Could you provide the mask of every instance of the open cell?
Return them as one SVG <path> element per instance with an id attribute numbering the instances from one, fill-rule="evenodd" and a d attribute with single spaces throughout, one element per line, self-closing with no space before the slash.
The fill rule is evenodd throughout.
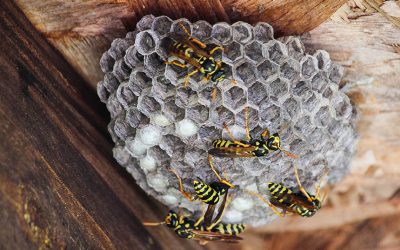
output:
<path id="1" fill-rule="evenodd" d="M 222 22 L 220 23 L 215 23 L 217 24 L 213 25 L 212 32 L 211 36 L 222 44 L 224 44 L 232 40 L 232 28 L 229 24 Z"/>
<path id="2" fill-rule="evenodd" d="M 239 42 L 243 44 L 245 44 L 251 41 L 253 36 L 253 27 L 249 24 L 244 22 L 238 21 L 240 22 L 237 22 L 232 25 L 233 31 L 233 40 Z"/>
<path id="3" fill-rule="evenodd" d="M 288 54 L 287 47 L 279 41 L 274 40 L 269 42 L 268 43 L 263 45 L 263 50 L 265 50 L 264 54 L 265 53 L 268 53 L 269 57 L 269 59 L 278 64 L 279 65 L 280 65 L 285 61 L 288 56 Z"/>
<path id="4" fill-rule="evenodd" d="M 138 52 L 143 55 L 148 55 L 154 52 L 155 50 L 156 45 L 156 41 L 158 41 L 155 35 L 152 31 L 143 31 L 139 33 L 136 35 L 135 46 Z"/>
<path id="5" fill-rule="evenodd" d="M 227 91 L 223 93 L 223 95 L 224 105 L 232 110 L 236 110 L 246 104 L 246 97 L 245 93 L 243 89 L 237 86 L 234 86 Z"/>
<path id="6" fill-rule="evenodd" d="M 223 106 L 220 106 L 210 111 L 210 121 L 214 123 L 216 126 L 221 127 L 222 127 L 224 122 L 228 124 L 232 124 L 234 123 L 234 119 L 235 117 L 232 111 Z"/>
<path id="7" fill-rule="evenodd" d="M 245 61 L 244 61 L 240 63 L 234 68 L 235 75 L 235 79 L 237 79 L 243 82 L 247 85 L 249 85 L 256 80 L 257 76 L 256 75 L 256 69 L 254 65 L 249 62 Z"/>
<path id="8" fill-rule="evenodd" d="M 264 81 L 267 82 L 277 78 L 279 74 L 279 65 L 269 60 L 266 60 L 259 65 L 258 64 L 257 71 L 259 79 Z"/>
<path id="9" fill-rule="evenodd" d="M 162 36 L 167 35 L 170 29 L 172 24 L 172 20 L 169 17 L 165 16 L 161 16 L 154 18 L 154 19 L 152 23 L 151 28 L 154 32 L 156 34 L 159 36 Z"/>
<path id="10" fill-rule="evenodd" d="M 301 66 L 301 70 L 302 76 L 304 79 L 308 79 L 312 77 L 313 75 L 317 73 L 318 69 L 318 63 L 317 59 L 309 55 L 306 55 L 300 62 Z"/>
<path id="11" fill-rule="evenodd" d="M 263 22 L 258 22 L 260 23 L 257 23 L 253 30 L 255 40 L 259 41 L 260 42 L 265 43 L 273 39 L 274 37 L 274 32 L 272 26 L 267 23 Z"/>
<path id="12" fill-rule="evenodd" d="M 253 42 L 249 44 L 244 47 L 245 56 L 256 64 L 260 62 L 264 59 L 264 57 L 262 53 L 262 44 L 256 41 Z"/>
<path id="13" fill-rule="evenodd" d="M 258 106 L 264 103 L 268 102 L 269 96 L 269 91 L 266 85 L 259 81 L 256 81 L 254 84 L 249 87 L 248 88 L 247 95 L 248 93 L 248 101 L 250 104 Z"/>

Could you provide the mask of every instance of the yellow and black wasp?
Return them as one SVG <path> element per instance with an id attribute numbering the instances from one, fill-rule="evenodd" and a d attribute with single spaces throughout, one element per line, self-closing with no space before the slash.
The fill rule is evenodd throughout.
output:
<path id="1" fill-rule="evenodd" d="M 174 56 L 183 60 L 186 63 L 181 63 L 179 60 L 167 61 L 166 64 L 171 64 L 182 68 L 186 68 L 190 65 L 194 67 L 194 70 L 187 74 L 184 84 L 186 88 L 190 77 L 197 73 L 201 73 L 206 80 L 209 81 L 215 82 L 215 86 L 221 81 L 225 79 L 228 67 L 226 63 L 216 60 L 213 56 L 217 50 L 224 51 L 223 47 L 213 44 L 206 44 L 191 36 L 189 32 L 184 25 L 180 22 L 180 26 L 186 34 L 186 37 L 176 33 L 172 33 L 167 36 L 165 46 L 169 56 Z M 216 89 L 215 87 L 212 95 L 213 99 L 216 97 Z"/>
<path id="2" fill-rule="evenodd" d="M 235 139 L 228 126 L 224 122 L 224 127 L 227 131 L 231 138 L 231 140 L 227 140 L 221 139 L 213 140 L 212 144 L 213 148 L 208 151 L 209 154 L 214 156 L 221 157 L 227 157 L 231 158 L 242 157 L 260 157 L 265 156 L 272 152 L 279 150 L 283 152 L 288 156 L 293 158 L 297 158 L 299 157 L 281 148 L 281 140 L 278 133 L 270 134 L 268 129 L 265 129 L 261 134 L 260 139 L 256 139 L 252 138 L 249 131 L 248 122 L 248 107 L 245 110 L 245 125 L 247 140 L 242 140 L 240 141 Z"/>
<path id="3" fill-rule="evenodd" d="M 220 180 L 209 184 L 208 184 L 198 178 L 193 180 L 195 195 L 193 196 L 184 190 L 181 178 L 175 169 L 170 168 L 169 170 L 177 176 L 179 183 L 179 190 L 189 201 L 193 201 L 197 199 L 208 205 L 207 211 L 204 216 L 204 224 L 207 226 L 212 226 L 221 218 L 227 202 L 229 188 L 230 189 L 235 187 L 228 181 L 222 178 L 217 172 L 212 162 L 212 158 L 209 156 L 209 162 L 210 166 L 218 178 Z M 221 196 L 223 196 L 222 201 L 219 206 L 218 212 L 215 218 L 213 218 L 215 209 L 220 200 Z"/>
<path id="4" fill-rule="evenodd" d="M 305 190 L 300 181 L 296 165 L 294 165 L 295 173 L 296 177 L 299 187 L 299 191 L 294 191 L 290 188 L 285 186 L 281 183 L 277 183 L 271 182 L 268 183 L 268 189 L 271 196 L 270 201 L 265 200 L 263 197 L 255 193 L 248 191 L 250 193 L 256 196 L 266 203 L 272 208 L 274 212 L 281 216 L 285 215 L 287 211 L 294 214 L 297 214 L 303 217 L 310 217 L 314 215 L 322 206 L 322 202 L 320 198 L 320 182 L 316 189 L 316 195 L 312 195 Z M 275 206 L 281 208 L 283 211 L 283 213 L 278 212 L 275 208 Z"/>
<path id="5" fill-rule="evenodd" d="M 222 241 L 230 243 L 236 243 L 243 238 L 237 236 L 245 230 L 245 225 L 241 224 L 229 224 L 217 223 L 212 227 L 206 227 L 203 222 L 204 217 L 200 217 L 196 222 L 171 210 L 162 222 L 144 222 L 143 225 L 148 226 L 157 226 L 165 224 L 169 227 L 174 229 L 175 232 L 180 238 L 199 240 L 201 244 L 205 244 L 209 241 Z"/>

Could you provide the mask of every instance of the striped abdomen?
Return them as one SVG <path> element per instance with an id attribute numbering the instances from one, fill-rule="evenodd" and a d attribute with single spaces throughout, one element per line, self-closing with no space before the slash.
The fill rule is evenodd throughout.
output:
<path id="1" fill-rule="evenodd" d="M 240 147 L 240 146 L 233 142 L 228 140 L 218 139 L 217 140 L 213 140 L 212 145 L 214 148 L 218 148 L 233 147 Z"/>
<path id="2" fill-rule="evenodd" d="M 237 235 L 241 233 L 245 230 L 245 225 L 241 224 L 222 224 L 222 223 L 217 225 L 211 229 L 211 232 L 217 232 L 221 234 L 230 235 Z"/>
<path id="3" fill-rule="evenodd" d="M 199 180 L 194 180 L 194 189 L 196 193 L 197 197 L 205 203 L 210 205 L 214 205 L 218 203 L 219 199 L 219 192 L 214 189 L 210 186 L 203 182 Z"/>
<path id="4" fill-rule="evenodd" d="M 271 194 L 272 197 L 278 202 L 289 208 L 291 208 L 295 205 L 290 197 L 291 194 L 293 193 L 292 190 L 286 187 L 281 184 L 270 182 L 268 184 L 268 189 Z"/>
<path id="5" fill-rule="evenodd" d="M 177 41 L 173 41 L 169 47 L 169 53 L 175 55 L 176 55 L 183 59 L 186 58 L 192 58 L 195 54 L 193 49 L 185 44 L 181 43 Z"/>

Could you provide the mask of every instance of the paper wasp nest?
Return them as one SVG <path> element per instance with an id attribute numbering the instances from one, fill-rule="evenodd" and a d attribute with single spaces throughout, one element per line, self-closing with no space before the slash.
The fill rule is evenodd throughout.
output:
<path id="1" fill-rule="evenodd" d="M 342 69 L 331 61 L 327 52 L 317 51 L 312 55 L 306 54 L 301 40 L 293 36 L 278 40 L 273 38 L 273 29 L 268 23 L 258 23 L 255 27 L 241 21 L 231 25 L 224 23 L 210 24 L 204 21 L 199 21 L 193 24 L 184 19 L 174 21 L 165 16 L 155 17 L 150 15 L 142 18 L 135 31 L 113 41 L 109 50 L 104 53 L 100 61 L 101 69 L 105 73 L 104 80 L 98 83 L 98 95 L 107 106 L 111 116 L 109 131 L 115 143 L 114 158 L 132 174 L 138 184 L 147 192 L 171 208 L 182 207 L 194 212 L 201 210 L 201 201 L 188 202 L 179 192 L 177 178 L 165 167 L 170 166 L 176 169 L 182 177 L 187 191 L 193 192 L 192 179 L 198 177 L 207 182 L 217 180 L 207 162 L 207 152 L 213 139 L 228 138 L 227 133 L 222 128 L 225 121 L 240 140 L 244 139 L 245 131 L 244 107 L 249 106 L 249 125 L 253 137 L 259 137 L 263 128 L 269 128 L 272 133 L 278 132 L 282 139 L 282 147 L 302 157 L 297 161 L 301 180 L 310 193 L 315 194 L 312 185 L 318 181 L 325 168 L 329 169 L 329 182 L 337 182 L 349 171 L 351 158 L 355 150 L 354 112 L 348 96 L 340 91 L 338 84 L 342 76 Z M 227 178 L 237 187 L 230 192 L 234 197 L 225 214 L 224 222 L 241 222 L 254 225 L 266 224 L 276 218 L 272 211 L 256 198 L 249 195 L 243 191 L 248 188 L 268 198 L 267 181 L 281 182 L 290 187 L 297 187 L 291 159 L 282 153 L 277 152 L 266 157 L 241 159 L 214 158 L 214 163 L 220 173 L 226 172 Z M 225 50 L 221 59 L 232 67 L 230 76 L 218 85 L 217 100 L 211 101 L 213 83 L 202 79 L 201 74 L 190 78 L 188 89 L 184 88 L 185 77 L 190 70 L 164 64 L 167 57 L 162 40 L 170 31 L 184 33 L 178 22 L 182 22 L 199 41 L 223 45 Z M 231 81 L 232 75 L 237 84 Z"/>

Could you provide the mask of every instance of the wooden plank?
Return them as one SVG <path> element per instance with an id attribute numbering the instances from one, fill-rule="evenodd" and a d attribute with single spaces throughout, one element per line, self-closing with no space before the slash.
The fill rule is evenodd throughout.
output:
<path id="1" fill-rule="evenodd" d="M 239 20 L 254 23 L 261 21 L 270 22 L 278 34 L 298 34 L 308 31 L 317 26 L 330 17 L 346 0 L 286 0 L 282 1 L 266 0 L 163 0 L 156 1 L 152 0 L 108 0 L 72 1 L 16 0 L 17 3 L 37 29 L 45 35 L 58 50 L 62 53 L 75 69 L 83 75 L 93 87 L 102 77 L 98 64 L 101 54 L 107 49 L 114 38 L 125 36 L 126 32 L 134 29 L 137 21 L 146 14 L 161 15 L 166 15 L 174 19 L 185 17 L 192 21 L 205 20 L 214 23 L 219 21 L 234 22 Z"/>
<path id="2" fill-rule="evenodd" d="M 168 210 L 149 199 L 134 183 L 131 177 L 113 161 L 111 153 L 112 146 L 106 132 L 107 112 L 98 100 L 94 92 L 87 89 L 84 81 L 35 29 L 18 9 L 12 1 L 0 1 L 0 75 L 0 139 L 0 231 L 0 249 L 30 249 L 34 248 L 71 249 L 168 249 L 172 246 L 176 249 L 195 249 L 199 248 L 194 242 L 178 239 L 174 233 L 164 227 L 148 229 L 142 226 L 141 221 L 146 220 L 160 221 Z"/>

